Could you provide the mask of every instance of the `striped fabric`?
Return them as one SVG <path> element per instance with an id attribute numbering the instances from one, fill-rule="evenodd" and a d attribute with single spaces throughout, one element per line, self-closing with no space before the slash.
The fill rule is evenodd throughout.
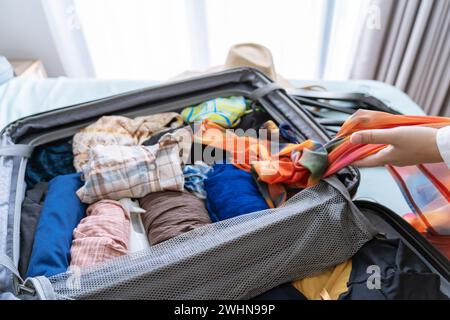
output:
<path id="1" fill-rule="evenodd" d="M 87 217 L 83 218 L 73 233 L 73 239 L 71 250 L 71 260 L 70 269 L 77 267 L 81 268 L 98 264 L 119 256 L 125 255 L 128 251 L 130 231 L 130 217 L 128 213 L 119 202 L 110 200 L 103 200 L 89 206 L 86 213 Z"/>
<path id="2" fill-rule="evenodd" d="M 184 166 L 183 171 L 185 182 L 184 188 L 191 192 L 196 196 L 201 199 L 206 199 L 206 192 L 204 182 L 207 178 L 208 173 L 212 170 L 212 167 L 201 161 L 196 161 L 194 165 L 188 165 Z"/>
<path id="3" fill-rule="evenodd" d="M 192 130 L 188 127 L 165 135 L 160 139 L 158 144 L 150 146 L 122 146 L 116 145 L 108 146 L 98 145 L 90 150 L 90 157 L 88 162 L 83 168 L 85 184 L 76 192 L 82 202 L 90 204 L 103 199 L 119 200 L 123 198 L 141 198 L 150 193 L 165 190 L 180 191 L 184 189 L 184 178 L 181 166 L 189 157 L 192 143 Z"/>
<path id="4" fill-rule="evenodd" d="M 87 163 L 90 149 L 98 145 L 116 145 L 129 146 L 141 144 L 154 134 L 166 130 L 179 127 L 183 124 L 183 120 L 178 113 L 171 112 L 167 113 L 163 113 L 132 119 L 121 116 L 106 116 L 102 117 L 92 124 L 80 130 L 74 137 L 73 142 L 74 166 L 77 172 L 82 172 L 82 167 Z"/>
<path id="5" fill-rule="evenodd" d="M 218 124 L 225 128 L 235 127 L 238 124 L 241 117 L 246 111 L 246 102 L 244 97 L 240 96 L 234 97 L 235 96 L 227 98 L 218 98 L 206 101 L 196 106 L 186 108 L 180 113 L 185 122 L 190 123 L 199 122 L 206 119 Z"/>

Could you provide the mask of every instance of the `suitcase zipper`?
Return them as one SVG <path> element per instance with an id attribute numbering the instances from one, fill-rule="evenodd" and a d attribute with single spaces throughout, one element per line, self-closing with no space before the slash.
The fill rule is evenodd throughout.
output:
<path id="1" fill-rule="evenodd" d="M 24 284 L 18 284 L 16 289 L 18 293 L 18 294 L 23 293 L 25 293 L 34 296 L 36 292 L 36 290 L 29 287 Z"/>
<path id="2" fill-rule="evenodd" d="M 35 294 L 35 290 L 26 286 L 26 281 L 23 280 L 17 268 L 12 259 L 8 256 L 4 254 L 0 254 L 0 265 L 2 266 L 11 272 L 13 276 L 13 280 L 12 278 L 13 283 L 14 293 L 18 295 L 19 294 L 24 292 L 28 294 L 34 295 Z"/>

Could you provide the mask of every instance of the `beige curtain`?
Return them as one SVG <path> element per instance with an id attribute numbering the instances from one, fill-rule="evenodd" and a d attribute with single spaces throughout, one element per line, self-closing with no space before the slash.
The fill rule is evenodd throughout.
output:
<path id="1" fill-rule="evenodd" d="M 382 81 L 393 85 L 405 92 L 430 115 L 441 115 L 450 116 L 450 0 L 372 0 L 369 5 L 365 23 L 360 38 L 351 72 L 351 79 L 373 79 Z"/>

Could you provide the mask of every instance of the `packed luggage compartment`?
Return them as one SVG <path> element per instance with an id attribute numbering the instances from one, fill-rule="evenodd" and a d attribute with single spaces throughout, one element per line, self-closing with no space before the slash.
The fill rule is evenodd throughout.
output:
<path id="1" fill-rule="evenodd" d="M 100 111 L 88 121 L 74 121 L 70 129 L 59 126 L 40 136 L 31 128 L 28 133 L 36 140 L 44 138 L 29 157 L 25 170 L 26 194 L 21 206 L 19 271 L 22 277 L 33 278 L 44 276 L 50 287 L 47 298 L 118 299 L 236 299 L 240 298 L 273 299 L 445 299 L 449 293 L 448 278 L 442 257 L 431 248 L 417 249 L 417 242 L 406 225 L 391 225 L 382 209 L 363 202 L 358 207 L 350 198 L 358 183 L 358 173 L 352 168 L 339 168 L 335 174 L 315 176 L 312 166 L 302 185 L 283 182 L 276 187 L 260 179 L 264 168 L 247 167 L 249 150 L 240 154 L 240 146 L 224 147 L 229 140 L 246 142 L 255 138 L 264 146 L 273 153 L 310 138 L 326 143 L 326 135 L 310 125 L 308 116 L 303 116 L 301 124 L 294 116 L 295 110 L 287 108 L 285 98 L 259 74 L 245 69 L 233 72 L 259 83 L 256 95 L 217 94 L 213 97 L 196 96 L 196 103 L 170 100 L 171 108 L 141 108 L 140 112 L 112 111 L 105 116 Z M 223 147 L 219 148 L 217 138 L 223 134 Z M 219 129 L 234 129 L 233 136 Z M 244 163 L 236 163 L 237 156 L 243 156 Z M 274 101 L 263 101 L 271 94 Z M 311 159 L 318 161 L 315 153 Z"/>

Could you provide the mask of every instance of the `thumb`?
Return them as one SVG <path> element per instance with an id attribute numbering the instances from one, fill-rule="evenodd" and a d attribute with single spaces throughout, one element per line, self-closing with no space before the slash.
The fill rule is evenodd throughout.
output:
<path id="1" fill-rule="evenodd" d="M 392 152 L 393 148 L 392 146 L 388 146 L 377 153 L 369 156 L 365 158 L 354 162 L 354 163 L 351 164 L 358 167 L 371 167 L 382 166 L 391 163 L 392 159 Z"/>
<path id="2" fill-rule="evenodd" d="M 394 144 L 396 137 L 395 131 L 394 133 L 392 129 L 379 129 L 375 130 L 368 130 L 356 132 L 352 134 L 350 138 L 350 142 L 354 144 Z"/>

